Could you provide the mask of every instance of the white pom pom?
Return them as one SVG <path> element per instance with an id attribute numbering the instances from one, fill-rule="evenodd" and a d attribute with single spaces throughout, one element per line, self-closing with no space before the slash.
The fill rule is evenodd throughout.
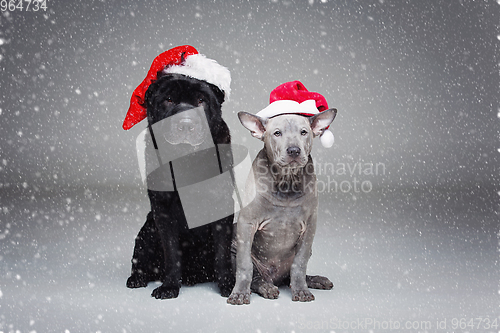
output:
<path id="1" fill-rule="evenodd" d="M 334 137 L 333 133 L 329 130 L 325 130 L 321 136 L 320 139 L 323 146 L 323 147 L 328 148 L 332 147 L 334 142 Z"/>

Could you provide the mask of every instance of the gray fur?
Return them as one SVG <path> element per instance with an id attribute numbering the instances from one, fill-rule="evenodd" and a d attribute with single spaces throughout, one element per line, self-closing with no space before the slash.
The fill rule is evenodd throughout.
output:
<path id="1" fill-rule="evenodd" d="M 334 286 L 326 277 L 314 276 L 306 276 L 307 263 L 312 253 L 312 245 L 316 229 L 318 200 L 313 162 L 310 154 L 314 137 L 320 135 L 333 120 L 335 115 L 333 111 L 327 110 L 313 117 L 306 117 L 298 115 L 282 115 L 267 119 L 243 112 L 238 113 L 241 122 L 254 136 L 264 142 L 264 147 L 258 154 L 252 165 L 252 170 L 247 180 L 245 190 L 244 207 L 239 214 L 236 239 L 233 243 L 236 251 L 236 284 L 227 302 L 231 304 L 249 304 L 251 290 L 266 298 L 277 299 L 279 292 L 277 286 L 289 280 L 293 301 L 313 301 L 314 297 L 308 288 L 330 289 Z"/>

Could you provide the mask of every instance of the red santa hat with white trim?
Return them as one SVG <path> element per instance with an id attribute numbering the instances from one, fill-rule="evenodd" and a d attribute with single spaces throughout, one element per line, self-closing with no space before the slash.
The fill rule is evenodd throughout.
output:
<path id="1" fill-rule="evenodd" d="M 264 118 L 269 118 L 286 114 L 296 114 L 304 116 L 312 116 L 318 114 L 323 111 L 328 110 L 328 105 L 326 99 L 320 94 L 315 92 L 311 92 L 299 81 L 292 81 L 283 84 L 275 88 L 270 95 L 270 105 L 257 113 L 257 116 Z M 322 145 L 326 148 L 330 148 L 334 142 L 334 137 L 332 132 L 327 128 L 320 136 Z"/>
<path id="2" fill-rule="evenodd" d="M 157 72 L 182 74 L 197 79 L 205 81 L 218 87 L 224 94 L 229 99 L 231 78 L 229 70 L 225 67 L 201 54 L 193 47 L 189 45 L 184 45 L 173 48 L 162 53 L 154 59 L 146 77 L 143 81 L 134 91 L 131 98 L 130 106 L 123 124 L 123 129 L 128 130 L 147 117 L 146 109 L 144 105 L 144 96 L 151 83 L 157 79 Z"/>

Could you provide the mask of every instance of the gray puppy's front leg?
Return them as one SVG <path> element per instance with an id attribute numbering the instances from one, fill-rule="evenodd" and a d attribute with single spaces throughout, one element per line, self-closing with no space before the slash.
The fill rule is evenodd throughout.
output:
<path id="1" fill-rule="evenodd" d="M 227 303 L 235 305 L 250 304 L 250 289 L 253 273 L 253 265 L 251 257 L 251 250 L 254 236 L 256 230 L 255 226 L 251 221 L 246 214 L 250 209 L 243 209 L 240 213 L 237 226 L 237 242 L 236 265 L 236 282 L 232 292 L 227 301 Z"/>
<path id="2" fill-rule="evenodd" d="M 292 293 L 292 301 L 308 302 L 315 299 L 314 295 L 308 290 L 306 279 L 306 274 L 308 261 L 312 253 L 312 245 L 316 229 L 317 212 L 315 211 L 310 217 L 306 224 L 306 229 L 297 246 L 296 254 L 290 271 L 290 285 Z"/>

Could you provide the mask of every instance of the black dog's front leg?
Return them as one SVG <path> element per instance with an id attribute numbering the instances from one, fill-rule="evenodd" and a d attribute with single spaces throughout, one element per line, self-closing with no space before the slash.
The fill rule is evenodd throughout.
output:
<path id="1" fill-rule="evenodd" d="M 215 270 L 218 286 L 223 297 L 228 297 L 230 294 L 234 285 L 235 280 L 231 262 L 231 244 L 233 232 L 233 223 L 234 215 L 231 215 L 216 222 L 211 224 L 215 250 Z"/>
<path id="2" fill-rule="evenodd" d="M 233 235 L 233 230 L 234 214 L 232 214 L 211 224 L 215 250 L 215 260 L 214 265 L 216 277 L 216 281 L 223 297 L 228 297 L 233 289 L 235 281 L 234 273 L 232 269 L 231 254 L 231 246 Z M 217 199 L 217 208 L 221 211 L 229 213 L 234 211 L 234 202 L 232 196 L 235 189 L 233 180 L 226 179 L 225 181 L 220 181 L 216 187 L 212 188 L 212 196 Z M 233 163 L 232 150 L 223 150 L 220 154 L 220 160 L 222 165 L 232 167 Z M 221 172 L 225 169 L 220 164 Z"/>
<path id="3" fill-rule="evenodd" d="M 180 230 L 186 223 L 182 213 L 182 208 L 178 194 L 175 192 L 162 192 L 148 191 L 150 198 L 154 220 L 160 237 L 164 255 L 164 274 L 162 278 L 162 285 L 152 291 L 152 296 L 158 299 L 163 299 L 176 298 L 179 293 L 182 268 L 181 265 L 181 254 L 179 251 L 179 240 Z"/>
<path id="4" fill-rule="evenodd" d="M 127 281 L 127 288 L 136 288 L 145 287 L 152 281 L 161 280 L 164 274 L 163 271 L 164 262 L 163 249 L 159 235 L 154 220 L 152 211 L 150 212 L 145 223 L 141 229 L 135 240 L 135 245 L 133 254 L 131 275 Z"/>

